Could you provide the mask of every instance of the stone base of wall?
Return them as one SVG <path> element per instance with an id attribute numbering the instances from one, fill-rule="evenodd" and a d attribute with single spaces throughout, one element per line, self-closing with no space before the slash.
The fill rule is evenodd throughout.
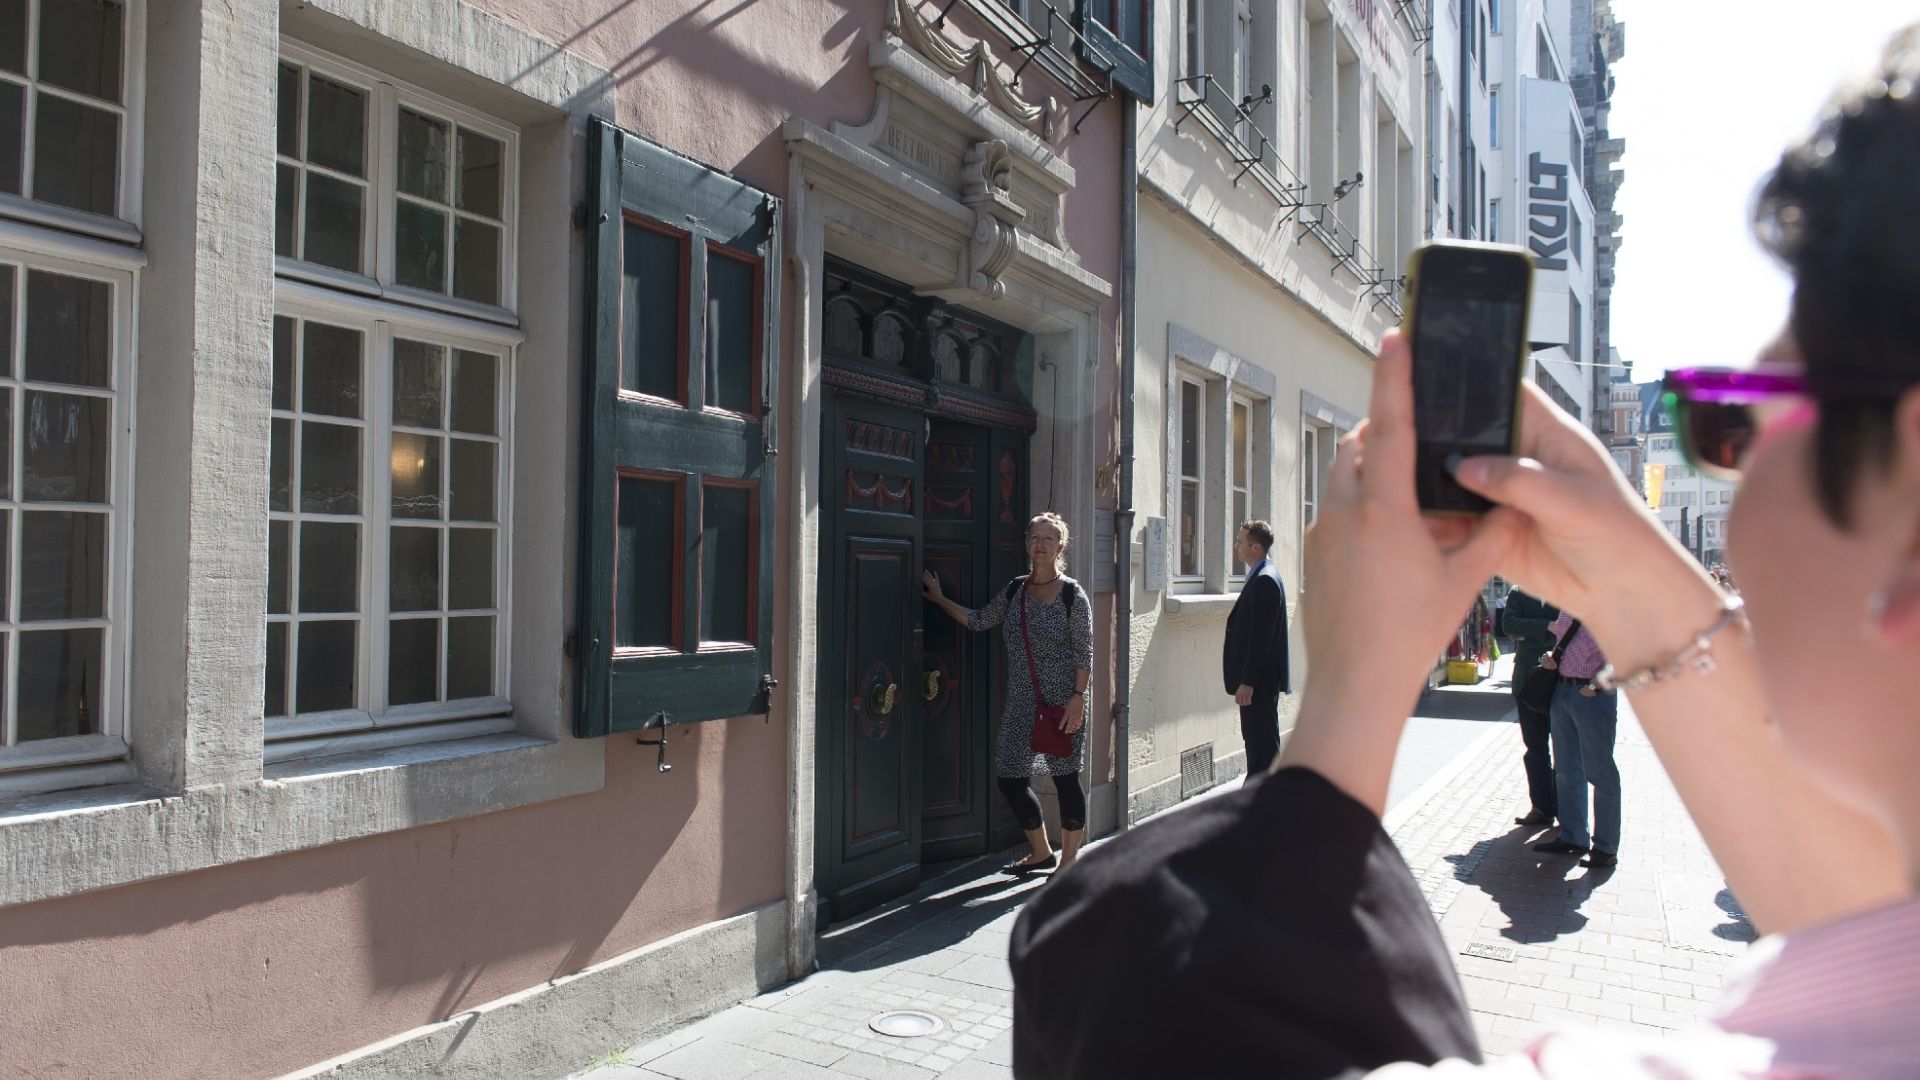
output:
<path id="1" fill-rule="evenodd" d="M 565 1076 L 612 1050 L 638 1044 L 787 982 L 787 903 L 781 900 L 735 917 L 687 931 L 560 978 L 287 1075 L 283 1080 L 383 1080 L 421 1077 L 493 1080 L 503 1077 Z"/>
<path id="2" fill-rule="evenodd" d="M 1177 774 L 1129 793 L 1129 821 L 1136 823 L 1181 802 L 1181 777 Z M 1214 763 L 1215 779 L 1214 788 L 1238 780 L 1246 771 L 1246 752 L 1243 747 L 1216 757 Z"/>

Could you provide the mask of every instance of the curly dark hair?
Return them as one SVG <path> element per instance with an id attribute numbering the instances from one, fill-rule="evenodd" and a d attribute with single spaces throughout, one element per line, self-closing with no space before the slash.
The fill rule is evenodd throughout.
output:
<path id="1" fill-rule="evenodd" d="M 1788 268 L 1795 280 L 1788 327 L 1815 387 L 1824 376 L 1920 381 L 1920 23 L 1893 36 L 1874 74 L 1836 94 L 1807 138 L 1787 150 L 1758 193 L 1753 212 L 1755 236 Z M 1891 462 L 1895 402 L 1889 398 L 1822 392 L 1815 455 L 1815 478 L 1821 505 L 1836 527 L 1847 528 L 1852 491 L 1863 467 L 1885 470 Z"/>

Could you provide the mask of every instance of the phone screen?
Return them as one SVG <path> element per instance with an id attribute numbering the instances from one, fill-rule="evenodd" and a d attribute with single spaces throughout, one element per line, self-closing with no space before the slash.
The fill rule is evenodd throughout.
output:
<path id="1" fill-rule="evenodd" d="M 1531 268 L 1523 257 L 1495 251 L 1437 249 L 1426 253 L 1420 266 L 1412 341 L 1416 428 L 1419 444 L 1418 487 L 1423 508 L 1483 512 L 1491 505 L 1453 482 L 1448 464 L 1459 457 L 1510 452 L 1521 361 L 1524 351 Z"/>

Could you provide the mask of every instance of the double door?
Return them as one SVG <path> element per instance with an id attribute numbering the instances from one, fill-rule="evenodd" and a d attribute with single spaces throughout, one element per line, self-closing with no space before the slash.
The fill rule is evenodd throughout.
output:
<path id="1" fill-rule="evenodd" d="M 1026 519 L 1025 434 L 928 415 L 918 410 L 835 394 L 830 397 L 823 430 L 823 544 L 821 558 L 817 869 L 824 925 L 916 887 L 925 863 L 980 854 L 1011 841 L 1018 830 L 995 799 L 991 749 L 1005 683 L 1004 653 L 997 635 L 971 633 L 922 597 L 921 571 L 937 573 L 948 596 L 969 607 L 979 607 L 1024 566 L 1023 536 Z"/>

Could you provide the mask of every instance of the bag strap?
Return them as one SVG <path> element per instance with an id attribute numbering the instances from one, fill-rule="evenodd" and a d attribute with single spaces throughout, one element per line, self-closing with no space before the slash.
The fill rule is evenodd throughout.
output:
<path id="1" fill-rule="evenodd" d="M 1581 620 L 1575 618 L 1563 634 L 1550 655 L 1556 666 L 1559 662 L 1573 637 L 1578 634 L 1582 626 Z"/>
<path id="2" fill-rule="evenodd" d="M 1019 620 L 1036 708 L 1044 704 L 1037 676 L 1037 667 L 1033 657 L 1027 623 L 1025 597 L 1021 596 L 1016 600 L 1019 604 Z M 1025 578 L 1023 577 L 1016 582 L 1024 588 Z"/>

